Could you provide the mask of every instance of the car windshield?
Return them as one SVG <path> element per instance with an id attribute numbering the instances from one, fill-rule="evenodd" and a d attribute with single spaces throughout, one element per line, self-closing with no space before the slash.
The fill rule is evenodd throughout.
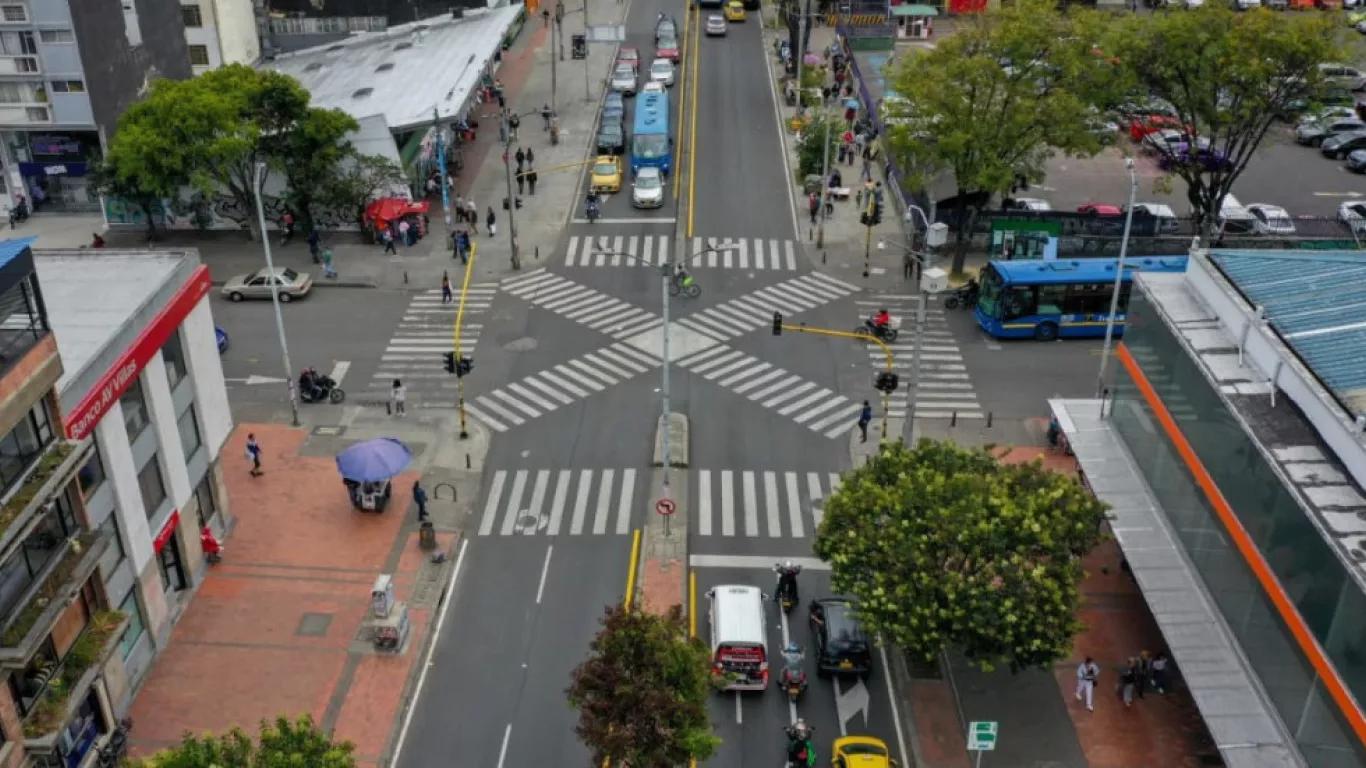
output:
<path id="1" fill-rule="evenodd" d="M 615 164 L 609 163 L 599 163 L 594 166 L 593 174 L 605 176 L 608 175 L 613 175 L 617 173 L 617 168 Z"/>
<path id="2" fill-rule="evenodd" d="M 622 129 L 619 123 L 611 122 L 603 124 L 600 129 L 600 136 L 606 139 L 619 140 L 621 137 Z"/>
<path id="3" fill-rule="evenodd" d="M 619 59 L 629 61 L 639 61 L 639 54 L 637 50 L 633 48 L 622 48 L 618 56 Z"/>
<path id="4" fill-rule="evenodd" d="M 634 71 L 629 67 L 623 67 L 618 67 L 613 76 L 618 79 L 634 79 Z"/>
<path id="5" fill-rule="evenodd" d="M 287 282 L 294 282 L 298 280 L 299 275 L 295 270 L 288 268 L 284 268 L 279 274 L 280 277 Z"/>
<path id="6" fill-rule="evenodd" d="M 677 43 L 675 39 L 671 37 L 661 37 L 657 45 L 657 48 L 662 49 L 672 50 L 677 48 Z"/>
<path id="7" fill-rule="evenodd" d="M 668 145 L 667 136 L 656 134 L 655 135 L 635 136 L 633 144 L 633 154 L 637 157 L 644 159 L 651 159 L 664 157 L 668 151 Z"/>
<path id="8" fill-rule="evenodd" d="M 661 185 L 661 179 L 657 173 L 640 173 L 636 179 L 635 186 L 640 189 L 647 190 L 651 190 L 658 189 Z"/>
<path id="9" fill-rule="evenodd" d="M 1003 281 L 999 273 L 992 267 L 988 266 L 982 275 L 977 303 L 977 307 L 986 317 L 995 317 Z"/>
<path id="10" fill-rule="evenodd" d="M 844 755 L 862 755 L 887 756 L 888 752 L 883 748 L 875 744 L 867 743 L 854 743 L 844 745 L 840 748 Z"/>
<path id="11" fill-rule="evenodd" d="M 672 66 L 666 61 L 657 61 L 652 64 L 651 70 L 653 74 L 666 74 L 672 71 Z"/>
<path id="12" fill-rule="evenodd" d="M 847 604 L 835 603 L 826 603 L 826 623 L 829 643 L 832 648 L 841 649 L 854 649 L 864 647 L 867 641 L 862 629 L 853 614 L 852 607 Z"/>

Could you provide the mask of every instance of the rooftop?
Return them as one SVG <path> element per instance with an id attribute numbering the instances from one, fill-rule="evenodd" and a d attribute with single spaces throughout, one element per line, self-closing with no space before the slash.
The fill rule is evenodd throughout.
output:
<path id="1" fill-rule="evenodd" d="M 1288 345 L 1353 416 L 1366 415 L 1366 327 L 1366 251 L 1253 251 L 1249 252 L 1211 251 L 1209 257 L 1249 304 L 1263 306 L 1266 319 Z"/>
<path id="2" fill-rule="evenodd" d="M 457 118 L 477 85 L 484 66 L 500 48 L 503 37 L 524 7 L 519 4 L 495 9 L 466 10 L 463 18 L 432 19 L 389 28 L 383 32 L 361 33 L 343 41 L 278 56 L 266 66 L 296 78 L 311 93 L 313 106 L 339 109 L 358 119 L 381 113 L 393 132 L 431 123 L 435 106 L 443 118 Z"/>

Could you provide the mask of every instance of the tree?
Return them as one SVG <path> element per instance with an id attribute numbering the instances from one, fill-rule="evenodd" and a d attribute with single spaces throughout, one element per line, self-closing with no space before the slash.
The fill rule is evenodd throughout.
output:
<path id="1" fill-rule="evenodd" d="M 313 229 L 313 209 L 333 177 L 343 172 L 342 163 L 356 154 L 354 148 L 347 136 L 359 128 L 354 118 L 339 110 L 312 107 L 307 109 L 300 121 L 277 138 L 272 137 L 270 152 L 277 159 L 288 188 L 287 198 L 291 207 L 300 218 L 300 224 L 306 229 Z"/>
<path id="2" fill-rule="evenodd" d="M 350 211 L 357 225 L 364 229 L 364 213 L 368 204 L 377 197 L 388 195 L 393 189 L 406 187 L 409 180 L 400 167 L 386 158 L 380 156 L 360 155 L 353 152 L 339 164 L 336 171 L 325 178 L 316 198 L 317 202 L 339 211 Z"/>
<path id="3" fill-rule="evenodd" d="M 1211 239 L 1219 228 L 1217 213 L 1230 189 L 1247 166 L 1274 121 L 1313 101 L 1324 85 L 1318 65 L 1345 57 L 1340 30 L 1332 16 L 1324 14 L 1280 14 L 1261 9 L 1243 13 L 1216 2 L 1186 13 L 1131 14 L 1111 27 L 1107 45 L 1120 60 L 1126 87 L 1143 101 L 1156 98 L 1173 108 L 1177 123 L 1191 132 L 1193 147 L 1208 141 L 1208 155 L 1172 164 L 1170 175 L 1186 183 L 1186 194 L 1203 235 Z"/>
<path id="4" fill-rule="evenodd" d="M 701 640 L 687 637 L 687 624 L 678 605 L 662 616 L 632 608 L 608 606 L 602 621 L 602 628 L 590 647 L 589 657 L 574 670 L 567 694 L 570 705 L 580 714 L 576 732 L 591 752 L 594 766 L 606 760 L 624 768 L 648 768 L 654 766 L 679 766 L 711 757 L 719 743 L 708 721 L 707 700 L 712 690 L 709 650 Z"/>
<path id="5" fill-rule="evenodd" d="M 254 742 L 249 734 L 235 727 L 222 736 L 207 735 L 201 736 L 185 735 L 179 745 L 133 763 L 133 768 L 275 768 L 279 766 L 308 766 L 312 768 L 355 768 L 354 745 L 349 742 L 335 743 L 315 725 L 311 717 L 304 715 L 292 721 L 280 715 L 273 723 L 262 720 L 259 742 Z"/>
<path id="6" fill-rule="evenodd" d="M 825 168 L 826 152 L 822 139 L 829 143 L 829 156 L 831 165 L 835 164 L 839 144 L 843 130 L 840 116 L 828 110 L 819 110 L 813 109 L 808 111 L 809 120 L 798 139 L 797 143 L 799 184 L 804 184 L 806 177 L 810 175 L 820 175 Z"/>
<path id="7" fill-rule="evenodd" d="M 985 449 L 965 449 L 948 442 L 922 441 L 912 450 L 900 442 L 885 445 L 872 461 L 847 475 L 839 490 L 828 499 L 813 550 L 832 567 L 832 591 L 857 598 L 857 613 L 870 631 L 914 655 L 929 660 L 945 649 L 955 648 L 983 670 L 1007 663 L 1013 672 L 1032 666 L 1046 668 L 1069 654 L 1072 637 L 1082 628 L 1075 614 L 1079 603 L 1078 585 L 1084 574 L 1080 560 L 1098 541 L 1106 507 L 1068 477 L 1044 470 L 1040 464 L 1002 464 Z"/>
<path id="8" fill-rule="evenodd" d="M 1009 194 L 1021 177 L 1034 181 L 1042 179 L 1044 163 L 1054 150 L 1073 155 L 1093 155 L 1102 149 L 1102 138 L 1092 127 L 1094 92 L 1111 87 L 1110 60 L 1097 52 L 1091 35 L 1099 17 L 1084 13 L 1061 15 L 1049 0 L 1020 0 L 992 13 L 974 17 L 966 26 L 940 41 L 935 49 L 904 57 L 893 69 L 888 86 L 903 98 L 886 106 L 889 128 L 886 134 L 891 153 L 915 183 L 926 185 L 941 172 L 951 171 L 955 177 L 957 249 L 951 266 L 954 273 L 962 271 L 976 216 L 992 194 Z"/>

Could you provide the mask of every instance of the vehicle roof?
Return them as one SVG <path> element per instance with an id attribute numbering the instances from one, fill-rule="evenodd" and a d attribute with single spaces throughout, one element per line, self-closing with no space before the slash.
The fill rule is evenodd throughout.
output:
<path id="1" fill-rule="evenodd" d="M 764 613 L 761 592 L 758 587 L 743 585 L 717 585 L 712 593 L 713 607 L 712 616 L 717 625 L 713 627 L 714 638 L 720 642 L 732 642 L 749 643 L 766 647 L 766 635 L 764 629 Z"/>
<path id="2" fill-rule="evenodd" d="M 253 277 L 264 276 L 272 274 L 283 277 L 288 272 L 292 272 L 299 274 L 295 269 L 285 266 L 277 266 L 272 268 L 268 267 L 262 268 L 246 276 Z"/>
<path id="3" fill-rule="evenodd" d="M 661 171 L 658 167 L 652 166 L 645 166 L 635 173 L 638 179 L 643 176 L 661 176 Z"/>
<path id="4" fill-rule="evenodd" d="M 1022 285 L 1050 284 L 1080 282 L 1109 282 L 1114 280 L 1117 259 L 1098 259 L 1042 261 L 994 261 L 989 265 L 1010 283 Z M 1140 271 L 1185 273 L 1187 265 L 1187 257 L 1180 255 L 1139 258 L 1127 258 L 1125 264 L 1125 274 Z"/>
<path id="5" fill-rule="evenodd" d="M 1141 209 L 1156 217 L 1165 217 L 1175 218 L 1175 212 L 1169 205 L 1160 203 L 1144 202 L 1134 204 L 1134 208 L 1137 210 Z"/>

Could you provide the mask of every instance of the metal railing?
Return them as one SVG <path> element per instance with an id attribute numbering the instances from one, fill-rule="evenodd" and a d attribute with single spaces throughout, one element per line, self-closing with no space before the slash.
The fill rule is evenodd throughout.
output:
<path id="1" fill-rule="evenodd" d="M 270 20 L 271 31 L 278 35 L 313 35 L 346 34 L 357 32 L 381 32 L 387 30 L 388 22 L 384 16 L 364 17 L 320 17 L 276 18 Z"/>

